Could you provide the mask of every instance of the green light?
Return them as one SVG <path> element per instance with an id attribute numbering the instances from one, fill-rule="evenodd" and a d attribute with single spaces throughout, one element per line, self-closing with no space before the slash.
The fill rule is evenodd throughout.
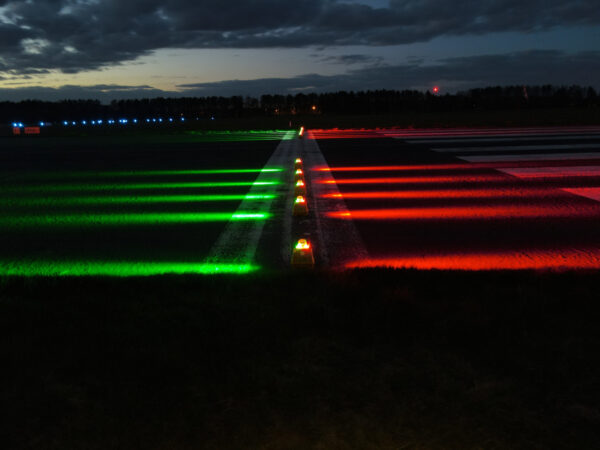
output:
<path id="1" fill-rule="evenodd" d="M 296 133 L 295 131 L 283 130 L 254 130 L 250 131 L 206 131 L 202 132 L 198 131 L 190 131 L 188 133 L 194 136 L 197 140 L 207 142 L 231 142 L 254 141 L 273 141 L 293 139 Z"/>
<path id="2" fill-rule="evenodd" d="M 45 192 L 76 191 L 92 191 L 115 190 L 139 190 L 162 189 L 210 188 L 233 187 L 262 186 L 273 186 L 281 184 L 279 181 L 263 181 L 259 182 L 251 181 L 236 181 L 234 182 L 188 182 L 166 183 L 144 183 L 122 184 L 77 184 L 43 185 L 15 187 L 3 189 L 3 192 L 19 193 L 40 191 Z"/>
<path id="3" fill-rule="evenodd" d="M 213 275 L 220 274 L 246 274 L 259 270 L 259 267 L 251 264 L 221 263 L 168 262 L 136 262 L 108 261 L 36 261 L 14 262 L 0 261 L 0 276 L 23 276 L 27 277 L 36 276 L 103 276 L 118 277 L 151 276 L 170 274 L 175 274 L 179 275 L 188 274 Z"/>
<path id="4" fill-rule="evenodd" d="M 251 220 L 265 220 L 271 217 L 269 213 L 257 213 L 251 212 L 231 213 L 209 212 L 207 213 L 142 213 L 120 214 L 83 214 L 77 215 L 73 214 L 44 216 L 11 216 L 0 218 L 0 227 L 19 227 L 28 226 L 32 227 L 51 226 L 67 227 L 72 226 L 116 226 L 139 225 L 187 224 L 194 223 Z"/>
<path id="5" fill-rule="evenodd" d="M 74 172 L 73 175 L 80 174 L 99 176 L 156 176 L 187 175 L 237 174 L 256 173 L 270 173 L 283 172 L 284 168 L 265 168 L 261 169 L 221 169 L 199 170 L 163 170 L 141 171 L 125 171 L 101 172 L 97 174 L 92 172 Z"/>
<path id="6" fill-rule="evenodd" d="M 277 195 L 269 194 L 251 194 L 245 195 L 241 194 L 239 195 L 172 195 L 150 196 L 107 196 L 73 197 L 61 198 L 57 197 L 43 198 L 38 198 L 0 199 L 0 206 L 13 205 L 33 207 L 44 206 L 84 206 L 107 205 L 124 205 L 145 204 L 168 203 L 191 203 L 214 202 L 239 201 L 246 200 L 266 200 L 275 198 Z"/>

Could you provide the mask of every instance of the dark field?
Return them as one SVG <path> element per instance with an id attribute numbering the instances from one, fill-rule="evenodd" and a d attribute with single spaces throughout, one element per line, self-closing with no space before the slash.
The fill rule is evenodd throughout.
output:
<path id="1" fill-rule="evenodd" d="M 228 278 L 200 277 L 171 277 L 136 279 L 4 279 L 0 289 L 0 318 L 2 366 L 0 437 L 6 449 L 125 448 L 164 449 L 312 448 L 533 449 L 597 448 L 600 441 L 599 354 L 597 274 L 511 272 L 475 273 L 364 270 L 333 275 L 289 273 Z"/>

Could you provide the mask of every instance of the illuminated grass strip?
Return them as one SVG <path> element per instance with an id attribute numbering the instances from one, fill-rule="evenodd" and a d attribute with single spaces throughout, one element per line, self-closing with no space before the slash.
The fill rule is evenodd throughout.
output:
<path id="1" fill-rule="evenodd" d="M 79 226 L 115 226 L 183 224 L 213 222 L 258 220 L 265 220 L 271 217 L 269 213 L 255 212 L 237 212 L 233 213 L 215 212 L 207 212 L 205 213 L 142 213 L 120 214 L 77 214 L 38 216 L 11 216 L 0 219 L 0 228 L 7 227 L 22 227 L 27 226 L 31 227 L 54 226 L 64 227 Z"/>
<path id="2" fill-rule="evenodd" d="M 28 261 L 12 262 L 0 261 L 0 276 L 21 276 L 25 277 L 40 276 L 103 276 L 118 277 L 151 276 L 170 274 L 182 275 L 187 274 L 210 275 L 225 274 L 247 274 L 259 270 L 258 266 L 250 264 L 178 262 L 132 262 L 110 261 Z"/>
<path id="3" fill-rule="evenodd" d="M 132 205 L 149 204 L 172 203 L 193 203 L 216 202 L 241 201 L 245 200 L 252 201 L 257 201 L 276 198 L 275 194 L 252 194 L 242 195 L 171 195 L 149 196 L 111 196 L 65 197 L 32 198 L 6 199 L 0 199 L 0 205 L 14 205 L 30 207 L 47 206 L 87 206 L 110 205 Z"/>
<path id="4" fill-rule="evenodd" d="M 282 183 L 279 181 L 263 181 L 259 182 L 249 181 L 233 181 L 229 182 L 178 182 L 115 184 L 60 184 L 12 187 L 3 189 L 3 192 L 17 193 L 36 192 L 89 191 L 124 190 L 140 190 L 165 189 L 211 188 L 245 187 L 252 186 L 274 186 Z"/>

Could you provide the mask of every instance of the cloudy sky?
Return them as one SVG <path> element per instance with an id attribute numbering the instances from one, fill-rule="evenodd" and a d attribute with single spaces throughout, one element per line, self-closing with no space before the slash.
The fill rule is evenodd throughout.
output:
<path id="1" fill-rule="evenodd" d="M 426 89 L 438 84 L 443 92 L 499 84 L 579 84 L 600 87 L 600 5 L 594 0 L 185 0 L 0 0 L 0 100 L 83 98 L 96 98 L 106 101 L 117 98 L 168 96 L 243 95 L 373 89 Z"/>

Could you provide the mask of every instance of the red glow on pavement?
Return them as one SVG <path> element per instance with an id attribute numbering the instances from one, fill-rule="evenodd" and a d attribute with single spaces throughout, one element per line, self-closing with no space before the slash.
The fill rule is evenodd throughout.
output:
<path id="1" fill-rule="evenodd" d="M 489 175 L 465 175 L 443 176 L 424 176 L 402 177 L 370 178 L 355 178 L 319 181 L 322 184 L 403 184 L 446 183 L 469 182 L 483 182 L 504 181 L 508 179 L 506 176 L 499 174 L 491 174 Z"/>
<path id="2" fill-rule="evenodd" d="M 600 127 L 594 126 L 576 126 L 572 127 L 533 127 L 511 128 L 433 128 L 425 129 L 403 128 L 377 129 L 318 129 L 309 131 L 312 139 L 351 139 L 393 137 L 406 138 L 439 137 L 472 137 L 526 135 L 545 135 L 587 133 L 600 133 Z"/>
<path id="3" fill-rule="evenodd" d="M 349 200 L 358 199 L 412 199 L 416 200 L 421 199 L 437 199 L 484 198 L 506 198 L 537 197 L 543 197 L 550 193 L 554 195 L 561 192 L 553 188 L 527 188 L 501 189 L 449 189 L 425 190 L 385 191 L 348 192 L 344 193 L 326 194 L 321 198 L 341 198 Z"/>
<path id="4" fill-rule="evenodd" d="M 559 218 L 566 217 L 570 218 L 595 217 L 600 218 L 600 207 L 583 209 L 571 206 L 555 205 L 497 205 L 493 206 L 481 205 L 472 205 L 467 207 L 428 207 L 360 210 L 354 210 L 350 212 L 330 212 L 326 215 L 331 218 L 359 220 L 455 220 L 508 219 Z"/>
<path id="5" fill-rule="evenodd" d="M 400 172 L 409 171 L 436 171 L 469 170 L 495 169 L 508 168 L 537 168 L 583 166 L 588 166 L 592 163 L 598 164 L 598 158 L 590 158 L 588 159 L 564 160 L 554 160 L 550 159 L 540 160 L 516 161 L 503 161 L 483 162 L 461 163 L 426 165 L 400 165 L 378 166 L 351 166 L 329 167 L 319 167 L 311 170 L 321 172 L 373 172 L 396 171 Z"/>
<path id="6" fill-rule="evenodd" d="M 589 249 L 585 251 L 577 251 L 573 249 L 540 251 L 536 250 L 519 249 L 518 251 L 510 251 L 479 253 L 464 253 L 433 255 L 416 255 L 388 258 L 358 260 L 347 264 L 346 268 L 370 268 L 374 267 L 409 268 L 424 270 L 436 269 L 441 270 L 465 270 L 469 271 L 486 270 L 514 270 L 537 269 L 595 269 L 600 268 L 600 249 Z"/>
<path id="7" fill-rule="evenodd" d="M 547 167 L 527 168 L 503 169 L 503 172 L 522 178 L 554 178 L 577 177 L 600 177 L 600 166 L 592 166 L 572 167 L 569 161 L 569 164 L 561 167 Z"/>

